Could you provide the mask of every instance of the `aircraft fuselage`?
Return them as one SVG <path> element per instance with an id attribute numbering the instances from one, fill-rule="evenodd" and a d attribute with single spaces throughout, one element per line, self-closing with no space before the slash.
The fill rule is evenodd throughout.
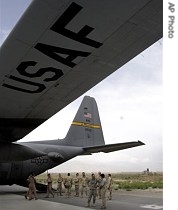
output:
<path id="1" fill-rule="evenodd" d="M 29 147 L 33 149 L 35 149 L 44 153 L 46 153 L 46 155 L 39 157 L 33 158 L 28 160 L 20 161 L 14 161 L 0 162 L 0 185 L 8 185 L 17 184 L 22 182 L 22 180 L 26 180 L 31 172 L 32 172 L 36 175 L 40 174 L 51 168 L 55 167 L 72 158 L 83 153 L 83 148 L 70 146 L 56 145 L 45 144 L 38 142 L 40 143 L 19 143 L 19 145 Z M 55 140 L 58 142 L 61 140 Z"/>

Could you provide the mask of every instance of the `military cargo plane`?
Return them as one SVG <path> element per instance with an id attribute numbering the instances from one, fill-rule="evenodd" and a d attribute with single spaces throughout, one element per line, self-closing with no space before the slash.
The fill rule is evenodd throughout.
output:
<path id="1" fill-rule="evenodd" d="M 140 141 L 122 143 L 105 145 L 99 114 L 97 106 L 95 99 L 89 96 L 85 96 L 72 123 L 70 128 L 65 138 L 63 139 L 27 142 L 22 142 L 10 144 L 9 146 L 7 145 L 1 153 L 1 160 L 6 161 L 1 163 L 0 162 L 2 169 L 6 169 L 6 174 L 10 175 L 1 177 L 0 184 L 13 184 L 15 183 L 24 186 L 26 185 L 26 180 L 30 173 L 32 172 L 36 174 L 39 174 L 79 155 L 91 155 L 92 153 L 103 152 L 110 152 L 124 149 L 143 145 L 145 144 Z M 37 183 L 37 188 L 42 190 L 42 185 Z"/>
<path id="2" fill-rule="evenodd" d="M 163 0 L 124 0 L 101 0 L 92 1 L 84 0 L 39 0 L 32 2 L 7 38 L 1 47 L 0 52 L 0 96 L 1 100 L 0 105 L 0 184 L 5 185 L 18 184 L 26 187 L 26 180 L 30 172 L 34 172 L 37 175 L 66 161 L 79 155 L 87 155 L 98 152 L 110 152 L 142 145 L 145 145 L 140 141 L 129 142 L 105 145 L 104 139 L 97 106 L 94 98 L 89 96 L 85 96 L 77 113 L 65 138 L 61 140 L 51 140 L 31 142 L 18 142 L 24 137 L 56 113 L 83 94 L 158 40 L 163 36 Z"/>

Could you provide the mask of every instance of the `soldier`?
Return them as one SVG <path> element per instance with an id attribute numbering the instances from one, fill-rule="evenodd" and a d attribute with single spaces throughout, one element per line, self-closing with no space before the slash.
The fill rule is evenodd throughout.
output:
<path id="1" fill-rule="evenodd" d="M 107 185 L 106 181 L 105 176 L 104 174 L 101 174 L 101 181 L 99 187 L 100 188 L 101 196 L 102 204 L 101 209 L 106 209 L 106 183 Z"/>
<path id="2" fill-rule="evenodd" d="M 93 196 L 93 205 L 91 206 L 95 206 L 96 198 L 97 185 L 97 181 L 95 177 L 95 175 L 93 172 L 91 176 L 93 177 L 89 180 L 88 184 L 89 188 L 88 206 L 86 207 L 90 207 L 90 203 Z"/>
<path id="3" fill-rule="evenodd" d="M 80 183 L 79 173 L 76 173 L 76 176 L 73 180 L 75 187 L 75 196 L 78 197 L 79 197 L 79 181 Z"/>
<path id="4" fill-rule="evenodd" d="M 112 189 L 113 181 L 111 175 L 112 174 L 108 174 L 107 186 L 108 198 L 110 201 L 112 198 Z"/>
<path id="5" fill-rule="evenodd" d="M 66 197 L 68 197 L 69 198 L 71 194 L 72 180 L 71 175 L 70 177 L 70 173 L 68 173 L 66 178 L 64 180 L 64 184 L 66 191 Z"/>
<path id="6" fill-rule="evenodd" d="M 47 183 L 47 193 L 46 198 L 49 198 L 49 194 L 51 194 L 53 197 L 54 199 L 54 194 L 52 190 L 52 179 L 50 174 L 51 173 L 47 174 L 47 181 L 46 179 Z"/>
<path id="7" fill-rule="evenodd" d="M 81 185 L 81 196 L 83 199 L 83 195 L 84 191 L 87 197 L 88 192 L 87 194 L 88 188 L 87 190 L 88 184 L 88 179 L 85 174 L 85 172 L 82 172 Z"/>
<path id="8" fill-rule="evenodd" d="M 63 179 L 60 173 L 57 175 L 59 176 L 57 182 L 58 183 L 57 186 L 57 197 L 60 193 L 60 196 L 62 196 L 62 187 Z"/>
<path id="9" fill-rule="evenodd" d="M 35 187 L 36 180 L 33 173 L 31 173 L 28 178 L 29 185 L 29 189 L 26 195 L 25 196 L 26 200 L 28 196 L 30 201 L 31 199 L 32 201 L 33 197 L 34 195 L 36 201 L 38 198 L 37 199 L 36 189 L 36 185 Z"/>
<path id="10" fill-rule="evenodd" d="M 99 170 L 97 180 L 98 184 L 97 191 L 97 196 L 100 200 L 101 198 L 101 191 L 99 187 L 100 186 L 101 178 L 101 172 Z"/>

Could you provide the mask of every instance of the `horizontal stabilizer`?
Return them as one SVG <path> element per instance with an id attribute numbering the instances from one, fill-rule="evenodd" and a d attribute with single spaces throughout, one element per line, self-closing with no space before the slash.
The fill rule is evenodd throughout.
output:
<path id="1" fill-rule="evenodd" d="M 100 146 L 96 146 L 83 148 L 85 152 L 84 155 L 89 155 L 93 153 L 103 152 L 106 153 L 112 152 L 125 149 L 134 147 L 138 146 L 145 145 L 143 142 L 139 141 L 136 141 L 132 142 L 121 143 L 113 144 L 104 145 Z"/>

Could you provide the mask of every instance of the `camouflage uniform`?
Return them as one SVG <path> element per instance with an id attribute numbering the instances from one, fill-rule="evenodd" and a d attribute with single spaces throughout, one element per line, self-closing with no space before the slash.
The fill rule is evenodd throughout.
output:
<path id="1" fill-rule="evenodd" d="M 76 176 L 73 180 L 73 182 L 75 186 L 75 194 L 76 192 L 75 196 L 78 197 L 79 195 L 79 181 L 80 183 L 79 173 L 76 173 Z"/>
<path id="2" fill-rule="evenodd" d="M 57 196 L 60 192 L 60 196 L 62 196 L 62 187 L 63 179 L 60 173 L 59 172 L 59 176 L 57 182 L 58 182 L 57 189 Z"/>
<path id="3" fill-rule="evenodd" d="M 36 189 L 35 183 L 36 181 L 33 175 L 31 174 L 28 178 L 29 185 L 29 189 L 26 196 L 25 195 L 26 200 L 28 195 L 30 201 L 31 200 L 33 199 L 33 194 L 36 200 L 39 198 L 37 198 Z"/>
<path id="4" fill-rule="evenodd" d="M 101 178 L 101 172 L 98 172 L 97 182 L 98 182 L 97 192 L 97 196 L 100 200 L 101 198 L 101 190 L 99 186 L 100 186 Z"/>
<path id="5" fill-rule="evenodd" d="M 90 203 L 93 196 L 93 205 L 91 206 L 95 206 L 96 198 L 97 185 L 97 181 L 94 174 L 92 172 L 92 177 L 89 181 L 88 183 L 89 189 L 88 205 L 88 207 L 90 207 Z"/>
<path id="6" fill-rule="evenodd" d="M 52 181 L 51 176 L 49 173 L 47 176 L 47 181 L 46 179 L 47 183 L 47 193 L 46 198 L 50 197 L 49 196 L 50 193 L 54 198 L 54 194 L 52 190 Z"/>
<path id="7" fill-rule="evenodd" d="M 107 190 L 108 198 L 110 201 L 112 198 L 112 189 L 113 181 L 111 175 L 112 174 L 108 174 L 107 186 Z"/>
<path id="8" fill-rule="evenodd" d="M 107 183 L 105 177 L 105 175 L 103 174 L 101 174 L 101 178 L 100 187 L 99 185 L 101 194 L 102 206 L 101 207 L 102 209 L 106 209 L 106 187 Z"/>
<path id="9" fill-rule="evenodd" d="M 83 195 L 84 191 L 87 197 L 88 192 L 87 194 L 88 188 L 88 179 L 85 174 L 85 172 L 82 172 L 81 185 L 81 196 L 83 199 Z"/>
<path id="10" fill-rule="evenodd" d="M 70 173 L 68 173 L 68 174 L 64 181 L 64 185 L 66 190 L 66 195 L 68 198 L 71 194 L 72 180 L 71 176 L 70 178 Z"/>

